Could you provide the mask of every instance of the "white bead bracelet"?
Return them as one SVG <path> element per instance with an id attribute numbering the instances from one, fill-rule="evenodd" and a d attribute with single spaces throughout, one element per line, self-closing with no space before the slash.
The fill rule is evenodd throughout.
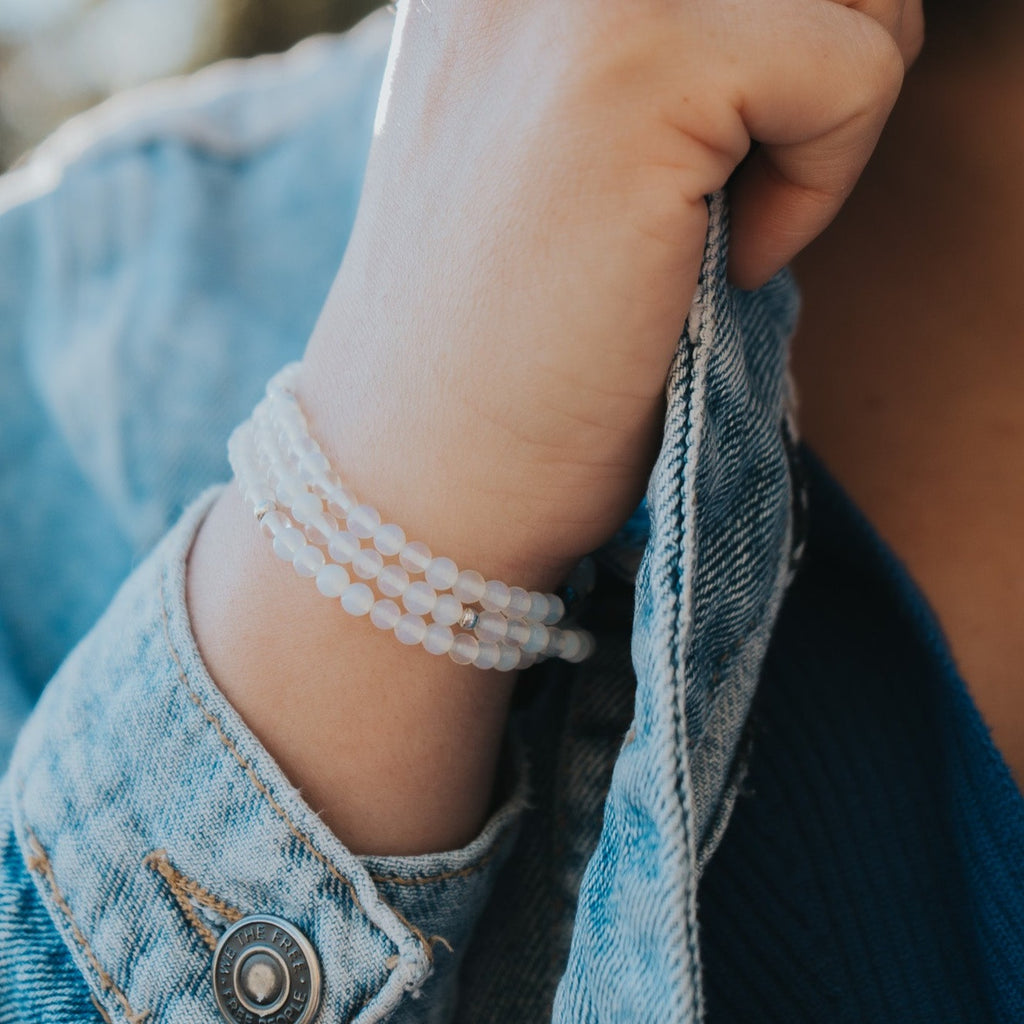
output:
<path id="1" fill-rule="evenodd" d="M 312 577 L 323 595 L 337 599 L 348 614 L 365 615 L 380 629 L 393 630 L 401 643 L 422 645 L 428 652 L 447 655 L 457 663 L 509 671 L 553 656 L 578 663 L 595 649 L 592 634 L 580 628 L 556 628 L 566 611 L 559 595 L 533 592 L 485 578 L 475 570 L 460 570 L 452 558 L 434 557 L 425 543 L 408 540 L 398 525 L 383 522 L 375 507 L 360 503 L 335 472 L 310 432 L 294 392 L 299 365 L 291 363 L 271 379 L 251 418 L 236 429 L 229 442 L 229 457 L 239 485 L 279 558 L 291 563 L 299 576 Z"/>

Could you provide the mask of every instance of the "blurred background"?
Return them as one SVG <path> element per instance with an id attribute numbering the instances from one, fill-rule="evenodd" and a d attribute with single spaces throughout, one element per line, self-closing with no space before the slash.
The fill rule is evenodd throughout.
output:
<path id="1" fill-rule="evenodd" d="M 384 0 L 0 0 L 0 170 L 9 166 L 68 117 L 95 104 L 113 92 L 157 78 L 188 71 L 221 58 L 282 51 L 311 33 L 343 31 Z"/>

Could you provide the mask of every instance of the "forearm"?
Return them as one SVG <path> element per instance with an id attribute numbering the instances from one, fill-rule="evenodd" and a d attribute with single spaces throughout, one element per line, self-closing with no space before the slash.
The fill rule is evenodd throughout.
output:
<path id="1" fill-rule="evenodd" d="M 276 558 L 234 485 L 216 503 L 198 535 L 188 563 L 188 599 L 193 628 L 211 676 L 307 800 L 353 852 L 409 855 L 460 847 L 476 835 L 487 816 L 515 674 L 478 670 L 400 643 L 364 618 L 353 618 Z"/>

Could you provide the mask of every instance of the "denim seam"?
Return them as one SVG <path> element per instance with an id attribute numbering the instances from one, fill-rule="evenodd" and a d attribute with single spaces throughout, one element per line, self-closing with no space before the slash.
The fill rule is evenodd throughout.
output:
<path id="1" fill-rule="evenodd" d="M 676 747 L 675 776 L 677 780 L 686 780 L 686 730 L 683 711 L 685 683 L 679 642 L 671 644 L 671 657 L 674 679 L 684 680 L 683 693 L 677 692 L 673 704 L 673 712 Z M 680 483 L 690 465 L 693 445 L 693 392 L 695 361 L 694 356 L 703 327 L 703 320 L 694 345 L 686 341 L 685 349 L 687 376 L 683 399 L 685 403 L 687 428 L 681 459 Z M 685 912 L 686 942 L 691 966 L 690 975 L 690 994 L 697 1001 L 698 1015 L 701 1002 L 699 952 L 694 925 L 688 907 Z M 674 610 L 677 637 L 685 630 L 680 621 L 684 613 L 684 602 L 678 598 L 692 581 L 683 579 L 684 571 L 683 559 L 676 558 L 675 563 L 675 582 L 672 590 L 676 603 Z M 673 510 L 676 528 L 681 541 L 686 531 L 686 512 L 681 490 L 677 488 L 677 501 Z M 688 795 L 685 791 L 680 794 L 684 833 L 688 841 L 692 841 L 693 819 Z M 688 879 L 687 886 L 692 889 L 692 880 Z M 692 891 L 688 896 L 687 903 L 692 897 Z"/>
<path id="2" fill-rule="evenodd" d="M 101 1017 L 105 1024 L 113 1024 L 113 1021 L 105 1009 L 92 993 L 90 993 L 90 1001 Z"/>
<path id="3" fill-rule="evenodd" d="M 720 705 L 724 689 L 716 685 L 730 672 L 733 663 L 750 638 L 763 627 L 769 616 L 776 607 L 779 588 L 785 589 L 788 572 L 777 572 L 775 583 L 770 596 L 760 606 L 757 616 L 718 658 L 711 679 L 712 686 L 716 688 L 708 710 L 705 731 L 694 746 L 691 760 L 695 761 L 706 745 L 708 737 L 715 731 L 709 727 Z M 708 809 L 708 828 L 705 835 L 698 838 L 697 865 L 700 874 L 712 854 L 707 851 L 710 836 L 714 830 L 711 826 L 721 814 L 721 806 L 730 799 L 728 786 L 712 807 Z M 734 757 L 730 766 L 730 777 L 737 761 Z"/>
<path id="4" fill-rule="evenodd" d="M 458 869 L 453 869 L 426 876 L 405 876 L 375 873 L 371 872 L 369 877 L 376 883 L 387 883 L 405 886 L 418 886 L 446 880 L 467 877 L 481 870 L 494 857 L 499 844 L 497 844 L 476 862 Z"/>
<path id="5" fill-rule="evenodd" d="M 212 950 L 216 949 L 217 938 L 213 931 L 200 917 L 194 904 L 198 904 L 216 912 L 229 923 L 235 923 L 244 916 L 241 911 L 215 896 L 197 882 L 178 871 L 169 860 L 166 850 L 158 849 L 144 857 L 143 864 L 153 870 L 165 881 L 181 911 L 206 945 Z"/>
<path id="6" fill-rule="evenodd" d="M 673 583 L 671 590 L 672 612 L 675 628 L 675 641 L 670 644 L 670 655 L 673 680 L 684 682 L 684 686 L 676 686 L 673 702 L 673 727 L 675 735 L 675 763 L 674 770 L 682 820 L 683 840 L 688 845 L 692 837 L 693 822 L 689 799 L 685 790 L 686 762 L 686 728 L 684 717 L 685 679 L 680 637 L 685 635 L 686 604 L 683 587 L 689 585 L 683 559 L 677 556 L 672 559 Z M 685 479 L 693 447 L 693 380 L 695 343 L 690 340 L 687 331 L 680 340 L 685 378 L 681 400 L 686 411 L 686 428 L 681 452 L 677 484 L 674 488 L 673 506 L 666 512 L 671 524 L 671 535 L 680 537 L 680 550 L 683 550 L 687 513 L 684 497 Z M 687 996 L 699 1006 L 699 962 L 689 905 L 693 897 L 691 881 L 687 878 L 684 914 L 684 937 L 691 967 Z M 688 1020 L 690 1015 L 688 1007 L 685 1011 Z"/>
<path id="7" fill-rule="evenodd" d="M 691 503 L 684 499 L 686 471 L 696 472 L 700 454 L 699 430 L 703 428 L 703 419 L 697 416 L 695 393 L 705 382 L 697 380 L 699 355 L 704 356 L 700 372 L 705 376 L 714 336 L 713 310 L 716 304 L 708 299 L 715 284 L 711 277 L 724 257 L 725 201 L 721 194 L 709 198 L 708 248 L 697 289 L 698 321 L 685 347 L 689 371 L 683 396 L 686 410 L 686 432 L 681 455 L 680 482 L 673 511 L 682 544 L 689 516 L 691 551 L 689 579 L 684 579 L 684 560 L 676 558 L 674 595 L 683 595 L 685 586 L 692 589 L 699 553 L 696 546 L 696 499 Z M 680 796 L 685 839 L 692 847 L 695 860 L 699 838 L 693 834 L 694 824 L 692 797 L 687 781 L 690 760 L 685 719 L 685 694 L 686 682 L 683 670 L 687 655 L 678 642 L 672 644 L 671 656 L 676 679 L 683 682 L 676 692 L 673 711 L 676 734 L 676 777 L 680 782 Z M 704 1016 L 701 964 L 696 910 L 696 879 L 694 871 L 687 878 L 686 938 L 690 967 L 690 987 L 698 1021 Z M 689 645 L 691 636 L 683 620 L 688 610 L 692 627 L 692 609 L 677 597 L 676 615 L 676 635 Z M 700 399 L 707 393 L 704 386 Z"/>
<path id="8" fill-rule="evenodd" d="M 45 849 L 29 825 L 25 824 L 24 829 L 27 843 L 33 854 L 27 861 L 29 869 L 40 875 L 48 885 L 54 902 L 66 919 L 70 927 L 72 936 L 81 949 L 87 961 L 98 977 L 102 991 L 110 991 L 122 1009 L 129 1024 L 142 1024 L 150 1015 L 149 1011 L 136 1012 L 122 989 L 116 984 L 97 958 L 90 944 L 79 927 L 69 906 L 56 880 L 51 863 Z"/>
<path id="9" fill-rule="evenodd" d="M 310 838 L 297 827 L 286 810 L 277 801 L 227 734 L 222 723 L 214 713 L 208 709 L 202 698 L 192 685 L 170 634 L 169 620 L 164 585 L 161 579 L 160 594 L 162 622 L 165 641 L 176 666 L 179 680 L 185 688 L 189 698 L 214 730 L 219 740 L 232 756 L 256 789 L 293 835 L 328 872 L 345 886 L 356 908 L 370 921 L 370 917 L 359 899 L 352 882 L 315 846 Z M 389 910 L 404 924 L 420 943 L 429 963 L 433 963 L 433 948 L 431 940 L 396 909 L 388 904 Z"/>

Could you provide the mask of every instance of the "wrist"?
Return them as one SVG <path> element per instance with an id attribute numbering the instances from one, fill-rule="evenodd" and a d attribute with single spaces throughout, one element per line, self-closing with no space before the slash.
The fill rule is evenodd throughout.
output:
<path id="1" fill-rule="evenodd" d="M 354 853 L 412 854 L 457 848 L 473 837 L 486 817 L 515 674 L 487 672 L 388 641 L 365 618 L 351 619 L 274 556 L 232 483 L 226 488 L 199 531 L 188 562 L 188 604 L 197 643 L 212 678 L 310 804 Z"/>
<path id="2" fill-rule="evenodd" d="M 451 558 L 457 565 L 529 590 L 550 591 L 558 588 L 590 547 L 566 544 L 544 507 L 553 504 L 546 475 L 529 465 L 526 451 L 518 450 L 514 438 L 484 422 L 473 430 L 474 412 L 455 394 L 447 404 L 388 390 L 382 383 L 379 398 L 358 385 L 359 378 L 375 380 L 374 372 L 350 373 L 345 380 L 315 354 L 305 361 L 298 391 L 313 434 L 336 471 L 359 498 L 377 508 L 385 521 L 401 524 L 408 538 L 425 540 L 434 554 Z M 572 509 L 572 494 L 566 493 L 559 499 Z M 352 350 L 347 345 L 338 347 L 344 356 Z"/>

